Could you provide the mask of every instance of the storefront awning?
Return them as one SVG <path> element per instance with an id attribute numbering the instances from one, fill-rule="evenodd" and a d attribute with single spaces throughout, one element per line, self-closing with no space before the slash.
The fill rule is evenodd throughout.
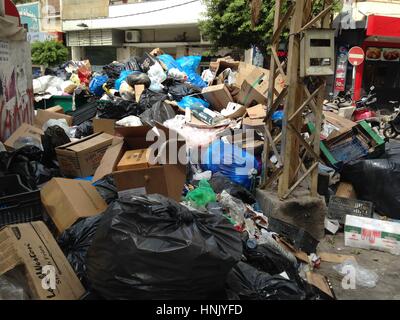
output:
<path id="1" fill-rule="evenodd" d="M 390 17 L 386 16 L 370 15 L 368 17 L 366 35 L 369 36 L 395 37 L 400 37 L 400 18 Z"/>

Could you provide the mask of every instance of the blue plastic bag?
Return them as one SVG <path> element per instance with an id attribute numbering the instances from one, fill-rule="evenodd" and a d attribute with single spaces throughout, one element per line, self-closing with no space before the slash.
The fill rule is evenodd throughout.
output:
<path id="1" fill-rule="evenodd" d="M 125 81 L 128 76 L 134 73 L 141 73 L 138 71 L 125 70 L 121 72 L 120 76 L 115 82 L 115 89 L 118 90 L 119 90 L 121 85 L 123 81 Z"/>
<path id="2" fill-rule="evenodd" d="M 189 109 L 198 108 L 209 108 L 210 104 L 207 102 L 201 99 L 192 97 L 190 96 L 185 96 L 181 101 L 177 103 L 180 108 L 182 109 L 191 108 Z"/>
<path id="3" fill-rule="evenodd" d="M 179 65 L 176 61 L 172 56 L 167 54 L 162 54 L 164 55 L 161 55 L 157 58 L 163 63 L 164 63 L 168 70 L 175 68 L 181 71 L 182 71 Z"/>
<path id="4" fill-rule="evenodd" d="M 200 88 L 208 87 L 207 86 L 207 84 L 196 71 L 200 64 L 202 57 L 200 56 L 183 56 L 185 57 L 178 58 L 176 61 L 180 68 L 180 71 L 182 71 L 186 73 L 188 77 L 188 82 Z"/>
<path id="5" fill-rule="evenodd" d="M 97 96 L 102 96 L 104 92 L 104 89 L 101 87 L 108 81 L 108 77 L 107 75 L 103 75 L 101 76 L 97 76 L 93 78 L 92 79 L 89 85 L 89 88 L 90 92 Z"/>
<path id="6" fill-rule="evenodd" d="M 272 120 L 277 126 L 282 127 L 282 123 L 284 116 L 284 112 L 283 110 L 279 110 L 279 111 L 274 112 L 272 116 Z"/>
<path id="7" fill-rule="evenodd" d="M 251 171 L 258 168 L 259 164 L 255 157 L 251 154 L 233 144 L 227 144 L 220 140 L 217 140 L 210 146 L 202 156 L 202 166 L 203 170 L 209 170 L 214 173 L 219 172 L 230 179 L 232 181 L 248 189 L 252 187 Z"/>

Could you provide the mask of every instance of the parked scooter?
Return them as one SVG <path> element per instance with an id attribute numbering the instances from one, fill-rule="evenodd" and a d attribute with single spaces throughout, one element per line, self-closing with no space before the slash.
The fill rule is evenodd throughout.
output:
<path id="1" fill-rule="evenodd" d="M 371 108 L 373 104 L 377 102 L 376 94 L 373 92 L 375 88 L 373 85 L 370 89 L 370 92 L 359 100 L 355 102 L 356 109 L 353 114 L 353 118 L 355 122 L 366 121 L 370 123 L 372 127 L 380 127 L 380 120 L 375 111 Z"/>
<path id="2" fill-rule="evenodd" d="M 397 137 L 400 133 L 400 108 L 395 108 L 395 111 L 386 125 L 383 132 L 384 136 L 389 139 L 393 139 Z"/>

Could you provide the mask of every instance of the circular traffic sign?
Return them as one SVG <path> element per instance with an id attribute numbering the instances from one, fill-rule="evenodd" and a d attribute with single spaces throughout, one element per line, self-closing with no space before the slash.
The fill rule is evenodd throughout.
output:
<path id="1" fill-rule="evenodd" d="M 364 51 L 361 47 L 355 46 L 350 49 L 348 55 L 348 60 L 353 66 L 357 66 L 363 63 L 364 59 L 365 56 Z"/>

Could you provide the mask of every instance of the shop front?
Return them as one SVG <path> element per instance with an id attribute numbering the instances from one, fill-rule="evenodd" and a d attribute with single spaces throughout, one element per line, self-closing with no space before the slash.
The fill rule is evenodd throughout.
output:
<path id="1" fill-rule="evenodd" d="M 354 99 L 357 100 L 369 91 L 370 87 L 374 86 L 376 95 L 378 100 L 376 106 L 380 109 L 384 108 L 393 109 L 393 104 L 389 101 L 400 101 L 400 18 L 372 15 L 367 19 L 365 38 L 361 45 L 365 53 L 365 62 L 356 67 L 356 74 L 354 90 Z"/>

